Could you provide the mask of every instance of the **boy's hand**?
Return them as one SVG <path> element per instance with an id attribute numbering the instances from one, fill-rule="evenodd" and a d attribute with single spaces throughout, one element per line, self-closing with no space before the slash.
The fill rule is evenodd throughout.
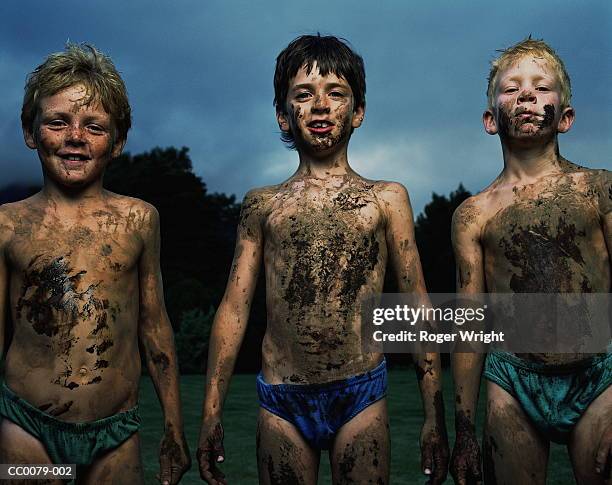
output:
<path id="1" fill-rule="evenodd" d="M 200 477 L 210 485 L 226 485 L 225 475 L 220 470 L 217 466 L 218 463 L 222 463 L 225 459 L 225 453 L 223 444 L 224 432 L 220 419 L 205 419 L 201 429 L 198 448 L 196 455 L 199 465 Z"/>
<path id="2" fill-rule="evenodd" d="M 446 478 L 448 469 L 449 449 L 446 430 L 444 424 L 441 425 L 434 420 L 426 420 L 422 428 L 420 440 L 421 454 L 421 465 L 423 474 L 429 478 L 428 485 L 435 485 L 442 484 Z"/>
<path id="3" fill-rule="evenodd" d="M 171 485 L 178 484 L 182 476 L 191 467 L 191 462 L 189 450 L 183 433 L 174 429 L 173 425 L 167 425 L 164 436 L 161 442 L 159 459 L 160 465 L 160 473 L 158 478 L 163 485 Z"/>
<path id="4" fill-rule="evenodd" d="M 598 474 L 602 475 L 606 483 L 612 483 L 612 425 L 609 425 L 602 435 L 595 458 L 595 469 Z"/>
<path id="5" fill-rule="evenodd" d="M 474 430 L 464 430 L 457 432 L 454 448 L 452 453 L 450 470 L 456 484 L 459 485 L 482 485 L 481 462 L 482 462 L 480 448 Z"/>

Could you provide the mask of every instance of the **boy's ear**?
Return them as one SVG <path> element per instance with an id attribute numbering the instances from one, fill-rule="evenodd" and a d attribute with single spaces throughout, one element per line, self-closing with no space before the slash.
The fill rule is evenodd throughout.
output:
<path id="1" fill-rule="evenodd" d="M 366 107 L 362 106 L 361 107 L 357 107 L 354 111 L 352 122 L 352 128 L 356 128 L 360 127 L 364 119 L 365 113 L 365 108 Z"/>
<path id="2" fill-rule="evenodd" d="M 279 127 L 281 131 L 286 132 L 290 131 L 290 127 L 287 114 L 282 112 L 279 110 L 277 110 L 276 115 L 277 120 Z"/>
<path id="3" fill-rule="evenodd" d="M 557 130 L 560 133 L 565 133 L 570 130 L 575 118 L 575 111 L 571 106 L 567 106 L 567 107 L 563 109 L 560 119 L 558 123 Z"/>
<path id="4" fill-rule="evenodd" d="M 493 109 L 487 109 L 483 114 L 482 118 L 484 129 L 487 134 L 494 135 L 498 133 L 498 129 Z"/>
<path id="5" fill-rule="evenodd" d="M 111 151 L 111 155 L 113 159 L 118 157 L 122 152 L 127 140 L 125 139 L 120 139 L 115 142 Z"/>
<path id="6" fill-rule="evenodd" d="M 25 143 L 30 149 L 37 149 L 36 138 L 32 130 L 22 126 L 23 135 Z"/>

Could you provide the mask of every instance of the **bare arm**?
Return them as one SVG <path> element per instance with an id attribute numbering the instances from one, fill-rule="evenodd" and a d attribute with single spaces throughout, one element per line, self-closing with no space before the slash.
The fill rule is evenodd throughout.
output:
<path id="1" fill-rule="evenodd" d="M 475 415 L 479 392 L 484 357 L 482 353 L 457 353 L 452 354 L 451 359 L 455 393 L 455 418 L 456 440 L 451 461 L 451 471 L 457 483 L 471 483 L 470 478 L 479 482 L 481 479 L 479 446 L 475 434 Z M 456 262 L 457 278 L 457 294 L 477 294 L 486 292 L 483 253 L 480 240 L 479 212 L 471 197 L 457 209 L 453 217 L 451 233 Z M 474 455 L 478 458 L 475 464 Z"/>
<path id="2" fill-rule="evenodd" d="M 263 251 L 262 214 L 261 204 L 263 200 L 255 190 L 245 196 L 242 207 L 234 258 L 224 296 L 217 310 L 212 328 L 209 346 L 205 396 L 203 407 L 203 421 L 197 455 L 200 466 L 200 476 L 210 484 L 225 483 L 222 473 L 216 468 L 215 464 L 224 460 L 222 417 L 222 410 L 237 356 L 246 330 L 250 308 L 257 280 Z"/>
<path id="3" fill-rule="evenodd" d="M 151 206 L 147 209 L 149 213 L 149 223 L 143 233 L 143 249 L 139 262 L 140 309 L 139 314 L 139 338 L 145 352 L 147 366 L 163 410 L 165 426 L 165 431 L 160 450 L 161 479 L 162 483 L 177 483 L 190 465 L 189 452 L 184 438 L 180 399 L 178 367 L 172 328 L 165 308 L 159 257 L 160 245 L 159 216 L 156 209 Z"/>
<path id="4" fill-rule="evenodd" d="M 612 172 L 603 169 L 600 175 L 600 182 L 598 190 L 598 203 L 600 215 L 602 222 L 602 226 L 610 261 L 612 261 Z"/>
<path id="5" fill-rule="evenodd" d="M 600 181 L 598 193 L 600 215 L 602 222 L 602 227 L 607 248 L 609 263 L 612 263 L 612 172 L 605 170 L 600 174 Z M 610 424 L 602 434 L 595 458 L 595 471 L 603 476 L 604 480 L 610 479 L 610 470 L 612 467 L 612 424 Z"/>
<path id="6" fill-rule="evenodd" d="M 389 184 L 383 194 L 387 219 L 386 236 L 390 258 L 397 277 L 399 291 L 416 294 L 419 305 L 431 306 L 427 294 L 414 233 L 413 215 L 407 191 L 404 187 L 398 184 Z M 448 463 L 448 448 L 441 380 L 441 365 L 439 353 L 423 353 L 414 356 L 417 376 L 421 393 L 425 417 L 425 422 L 421 435 L 422 470 L 424 474 L 430 475 L 432 484 L 442 483 L 446 479 Z"/>
<path id="7" fill-rule="evenodd" d="M 5 340 L 7 307 L 8 302 L 9 280 L 9 272 L 6 257 L 6 250 L 13 233 L 13 225 L 3 212 L 0 211 L 0 359 L 4 358 L 4 348 L 6 344 Z"/>

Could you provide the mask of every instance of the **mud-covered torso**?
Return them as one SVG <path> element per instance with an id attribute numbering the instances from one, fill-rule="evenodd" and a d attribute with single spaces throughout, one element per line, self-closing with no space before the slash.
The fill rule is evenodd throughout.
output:
<path id="1" fill-rule="evenodd" d="M 68 217 L 61 217 L 52 205 L 47 207 L 34 203 L 21 203 L 5 211 L 14 224 L 14 235 L 5 252 L 10 278 L 10 298 L 12 337 L 6 358 L 6 383 L 14 392 L 45 412 L 67 421 L 86 421 L 110 415 L 136 404 L 140 362 L 138 354 L 137 331 L 139 301 L 138 284 L 138 262 L 142 247 L 141 229 L 148 221 L 144 209 L 113 200 L 95 207 L 84 207 Z"/>
<path id="2" fill-rule="evenodd" d="M 274 382 L 311 383 L 340 379 L 371 369 L 380 359 L 380 355 L 362 354 L 360 328 L 360 302 L 364 296 L 382 291 L 387 254 L 384 217 L 376 195 L 378 189 L 375 183 L 356 177 L 344 176 L 324 181 L 316 179 L 297 179 L 282 185 L 266 204 L 266 214 L 263 221 L 268 321 L 268 327 L 264 343 L 264 376 Z"/>
<path id="3" fill-rule="evenodd" d="M 490 215 L 482 231 L 486 285 L 487 292 L 504 293 L 606 293 L 610 291 L 610 261 L 602 226 L 602 198 L 610 195 L 602 193 L 607 172 L 581 169 L 576 168 L 542 178 L 535 183 L 504 190 L 493 190 L 489 195 L 491 203 Z M 525 358 L 544 362 L 559 363 L 563 361 L 581 359 L 581 355 L 556 356 L 543 354 L 529 355 L 521 354 Z"/>

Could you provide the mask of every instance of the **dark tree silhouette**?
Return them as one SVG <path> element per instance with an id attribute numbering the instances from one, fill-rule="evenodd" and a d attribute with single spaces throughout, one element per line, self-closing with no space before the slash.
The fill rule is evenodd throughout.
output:
<path id="1" fill-rule="evenodd" d="M 212 318 L 192 318 L 195 310 L 207 315 L 218 306 L 224 291 L 232 260 L 240 208 L 233 196 L 218 193 L 208 194 L 204 183 L 193 171 L 187 148 L 170 148 L 156 148 L 146 153 L 135 155 L 125 154 L 113 161 L 108 168 L 105 177 L 105 187 L 112 191 L 142 199 L 154 205 L 160 213 L 161 233 L 161 260 L 166 306 L 181 346 L 181 367 L 187 371 L 204 368 L 199 365 L 192 365 L 191 359 L 202 360 L 202 345 L 193 339 L 199 330 L 212 323 Z M 262 276 L 260 278 L 243 347 L 235 367 L 238 372 L 259 370 L 261 363 L 261 342 L 265 329 L 265 300 Z M 183 344 L 190 339 L 194 341 L 192 346 Z M 187 321 L 185 330 L 180 327 L 183 320 Z"/>
<path id="2" fill-rule="evenodd" d="M 457 190 L 450 193 L 449 197 L 432 193 L 432 201 L 424 207 L 424 212 L 417 217 L 415 227 L 416 239 L 428 291 L 432 293 L 455 293 L 455 261 L 453 253 L 450 234 L 452 217 L 455 210 L 464 200 L 472 195 L 460 183 Z"/>

